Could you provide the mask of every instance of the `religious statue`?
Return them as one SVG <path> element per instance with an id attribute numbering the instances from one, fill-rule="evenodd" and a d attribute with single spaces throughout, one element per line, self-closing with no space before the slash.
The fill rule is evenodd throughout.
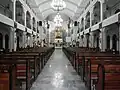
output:
<path id="1" fill-rule="evenodd" d="M 56 38 L 62 38 L 62 32 L 60 30 L 56 30 L 55 35 Z"/>

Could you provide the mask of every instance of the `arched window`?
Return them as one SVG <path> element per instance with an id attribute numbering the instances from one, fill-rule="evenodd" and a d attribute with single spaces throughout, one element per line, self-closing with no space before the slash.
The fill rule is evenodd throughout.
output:
<path id="1" fill-rule="evenodd" d="M 117 37 L 115 33 L 112 37 L 112 47 L 116 52 L 117 48 Z"/>
<path id="2" fill-rule="evenodd" d="M 84 18 L 82 18 L 81 23 L 81 28 L 82 26 L 81 31 L 85 30 L 84 29 Z"/>
<path id="3" fill-rule="evenodd" d="M 85 23 L 85 29 L 89 28 L 90 26 L 90 12 L 87 12 Z"/>
<path id="4" fill-rule="evenodd" d="M 19 23 L 24 25 L 25 15 L 23 7 L 20 1 L 16 1 L 16 21 Z"/>
<path id="5" fill-rule="evenodd" d="M 33 20 L 33 30 L 36 31 L 35 24 L 36 21 L 34 17 L 33 18 L 32 22 Z"/>
<path id="6" fill-rule="evenodd" d="M 99 21 L 100 23 L 100 17 L 101 19 L 100 15 L 101 11 L 100 13 L 101 9 L 101 5 L 99 1 L 97 1 L 95 5 L 94 5 L 92 18 L 92 25 L 94 25 L 98 23 Z"/>
<path id="7" fill-rule="evenodd" d="M 31 29 L 31 16 L 29 11 L 27 11 L 26 14 L 26 26 Z"/>
<path id="8" fill-rule="evenodd" d="M 9 47 L 9 37 L 6 33 L 5 38 L 5 49 L 8 49 Z"/>
<path id="9" fill-rule="evenodd" d="M 110 36 L 108 34 L 107 39 L 107 49 L 110 49 Z"/>
<path id="10" fill-rule="evenodd" d="M 0 49 L 4 48 L 3 47 L 3 36 L 0 32 Z"/>

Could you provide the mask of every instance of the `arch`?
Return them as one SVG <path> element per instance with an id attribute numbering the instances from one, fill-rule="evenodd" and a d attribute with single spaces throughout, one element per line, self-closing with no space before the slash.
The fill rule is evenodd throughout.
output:
<path id="1" fill-rule="evenodd" d="M 26 26 L 31 29 L 31 16 L 29 11 L 27 11 L 26 14 Z"/>
<path id="2" fill-rule="evenodd" d="M 117 35 L 115 33 L 112 37 L 112 50 L 113 48 L 116 52 L 117 48 Z"/>
<path id="3" fill-rule="evenodd" d="M 32 18 L 33 30 L 36 31 L 35 25 L 36 27 L 36 21 L 34 17 Z"/>
<path id="4" fill-rule="evenodd" d="M 81 23 L 81 27 L 82 25 L 81 31 L 85 30 L 84 29 L 84 18 L 82 18 Z"/>
<path id="5" fill-rule="evenodd" d="M 3 36 L 1 32 L 0 34 L 0 49 L 4 48 L 3 47 Z"/>
<path id="6" fill-rule="evenodd" d="M 25 19 L 25 16 L 24 9 L 21 2 L 20 1 L 16 1 L 16 21 L 19 23 L 24 25 L 25 20 L 24 22 Z"/>
<path id="7" fill-rule="evenodd" d="M 6 33 L 5 38 L 5 49 L 9 49 L 9 37 Z"/>
<path id="8" fill-rule="evenodd" d="M 106 46 L 109 51 L 110 47 L 110 36 L 108 35 L 106 39 L 107 42 L 106 43 L 107 46 Z"/>
<path id="9" fill-rule="evenodd" d="M 85 25 L 85 29 L 86 29 L 90 27 L 90 12 L 87 12 L 86 16 Z"/>
<path id="10" fill-rule="evenodd" d="M 101 9 L 101 5 L 100 1 L 97 1 L 94 6 L 93 11 L 93 16 L 92 25 L 94 25 L 98 23 L 99 21 L 100 23 L 100 21 L 101 15 L 100 17 L 101 13 L 100 15 L 101 11 L 100 13 Z"/>

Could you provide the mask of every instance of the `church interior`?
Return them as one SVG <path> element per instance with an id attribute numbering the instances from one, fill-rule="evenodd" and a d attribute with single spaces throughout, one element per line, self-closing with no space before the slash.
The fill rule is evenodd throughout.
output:
<path id="1" fill-rule="evenodd" d="M 0 3 L 0 90 L 120 90 L 120 28 L 120 0 L 1 0 Z"/>

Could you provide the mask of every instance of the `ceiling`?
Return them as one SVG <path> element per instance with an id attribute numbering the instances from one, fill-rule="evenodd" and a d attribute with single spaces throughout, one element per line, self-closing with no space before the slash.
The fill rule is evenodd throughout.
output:
<path id="1" fill-rule="evenodd" d="M 81 13 L 84 9 L 87 4 L 90 0 L 64 0 L 66 4 L 66 8 L 62 11 L 59 13 L 62 14 L 63 19 L 64 17 L 65 19 L 67 15 L 68 19 L 69 17 L 73 20 L 77 20 L 81 14 Z M 39 18 L 43 20 L 46 19 L 48 19 L 48 16 L 50 20 L 54 17 L 52 16 L 56 14 L 56 10 L 55 12 L 51 7 L 51 4 L 52 0 L 29 0 L 29 3 L 31 7 L 36 13 Z"/>

